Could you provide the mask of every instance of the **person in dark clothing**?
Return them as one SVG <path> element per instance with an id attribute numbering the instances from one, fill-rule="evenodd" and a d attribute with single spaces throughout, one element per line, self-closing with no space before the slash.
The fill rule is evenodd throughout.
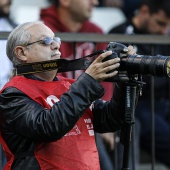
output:
<path id="1" fill-rule="evenodd" d="M 69 169 L 80 170 L 91 169 L 96 170 L 100 170 L 99 160 L 94 137 L 94 131 L 99 133 L 110 132 L 114 132 L 120 130 L 124 123 L 125 83 L 121 82 L 115 84 L 115 88 L 113 96 L 111 100 L 107 102 L 99 100 L 104 93 L 104 89 L 101 85 L 100 82 L 107 78 L 113 77 L 119 72 L 114 69 L 119 68 L 119 58 L 113 59 L 103 62 L 103 59 L 112 54 L 112 51 L 108 51 L 98 56 L 85 71 L 81 74 L 77 80 L 62 77 L 57 75 L 57 69 L 43 72 L 37 72 L 23 76 L 15 75 L 3 88 L 0 92 L 0 130 L 1 128 L 0 140 L 6 153 L 7 163 L 4 168 L 6 170 L 15 170 L 20 169 L 29 170 L 50 169 L 71 170 Z M 7 41 L 7 55 L 16 67 L 19 64 L 53 60 L 60 58 L 61 54 L 59 50 L 61 43 L 60 38 L 55 36 L 51 29 L 41 22 L 37 21 L 24 23 L 15 28 L 10 34 Z M 132 46 L 128 46 L 128 54 L 136 54 Z"/>
<path id="2" fill-rule="evenodd" d="M 168 27 L 170 23 L 170 1 L 164 0 L 143 0 L 138 11 L 134 16 L 124 23 L 110 30 L 109 33 L 134 34 L 148 34 L 167 35 Z M 155 95 L 154 99 L 155 105 L 154 112 L 155 110 L 155 151 L 156 159 L 161 162 L 165 164 L 166 166 L 170 167 L 170 110 L 170 83 L 168 79 L 159 77 L 154 77 L 154 87 Z M 151 103 L 150 99 L 151 89 L 150 85 L 151 83 L 151 78 L 148 76 L 143 76 L 143 80 L 147 84 L 143 86 L 142 95 L 139 101 L 138 105 L 136 109 L 136 117 L 141 124 L 141 134 L 140 139 L 142 149 L 143 149 L 149 153 L 151 153 Z M 139 44 L 135 47 L 138 54 L 145 55 L 154 55 L 152 56 L 160 55 L 164 55 L 169 56 L 170 52 L 169 47 L 165 45 L 154 45 L 155 52 L 151 51 L 151 46 L 148 44 Z"/>

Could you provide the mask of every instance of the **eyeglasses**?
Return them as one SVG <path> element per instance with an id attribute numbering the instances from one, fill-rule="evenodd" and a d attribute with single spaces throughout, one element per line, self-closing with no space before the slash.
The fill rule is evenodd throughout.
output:
<path id="1" fill-rule="evenodd" d="M 52 37 L 46 37 L 42 40 L 40 40 L 30 43 L 29 43 L 24 46 L 27 46 L 31 45 L 35 43 L 40 43 L 46 45 L 50 45 L 55 41 L 57 43 L 61 43 L 61 39 L 58 37 L 50 38 Z"/>

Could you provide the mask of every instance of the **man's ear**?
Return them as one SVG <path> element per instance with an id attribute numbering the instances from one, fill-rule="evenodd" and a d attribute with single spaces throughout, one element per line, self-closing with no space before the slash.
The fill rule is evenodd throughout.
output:
<path id="1" fill-rule="evenodd" d="M 22 62 L 26 62 L 27 60 L 27 51 L 25 47 L 21 46 L 17 46 L 14 51 L 18 59 L 22 61 Z"/>

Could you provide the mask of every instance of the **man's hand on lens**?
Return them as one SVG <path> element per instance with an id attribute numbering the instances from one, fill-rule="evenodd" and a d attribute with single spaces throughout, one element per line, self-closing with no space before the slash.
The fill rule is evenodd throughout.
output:
<path id="1" fill-rule="evenodd" d="M 130 45 L 129 47 L 128 45 L 128 50 L 127 54 L 130 55 L 136 55 L 136 51 L 132 45 Z"/>

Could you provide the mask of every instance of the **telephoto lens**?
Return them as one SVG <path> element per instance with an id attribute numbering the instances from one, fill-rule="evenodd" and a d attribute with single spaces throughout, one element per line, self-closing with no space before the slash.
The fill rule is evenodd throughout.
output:
<path id="1" fill-rule="evenodd" d="M 119 57 L 120 59 L 120 64 L 119 71 L 126 71 L 127 73 L 128 74 L 133 75 L 138 74 L 145 75 L 149 75 L 161 77 L 170 77 L 170 56 L 164 56 L 158 55 L 160 56 L 141 55 L 127 55 L 128 48 L 123 44 L 115 42 L 110 42 L 107 46 L 106 50 L 109 50 L 113 51 L 113 54 L 106 59 L 109 59 Z"/>
<path id="2" fill-rule="evenodd" d="M 125 69 L 128 73 L 133 74 L 140 74 L 156 76 L 161 77 L 170 77 L 170 57 L 168 56 L 155 56 L 137 55 L 129 55 L 129 56 L 121 58 L 120 70 L 124 71 Z"/>

